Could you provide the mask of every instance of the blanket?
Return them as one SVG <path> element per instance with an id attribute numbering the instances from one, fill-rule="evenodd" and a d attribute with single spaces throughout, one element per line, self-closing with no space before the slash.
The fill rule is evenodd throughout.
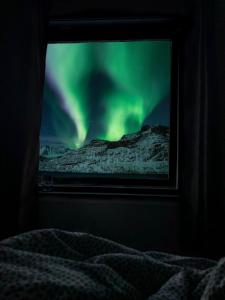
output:
<path id="1" fill-rule="evenodd" d="M 142 252 L 103 238 L 84 233 L 71 232 L 55 229 L 45 229 L 25 233 L 7 239 L 0 242 L 0 299 L 9 300 L 65 300 L 87 299 L 122 300 L 154 300 L 217 299 L 221 300 L 225 299 L 225 262 L 224 258 L 217 261 L 201 258 L 184 257 L 155 251 Z"/>

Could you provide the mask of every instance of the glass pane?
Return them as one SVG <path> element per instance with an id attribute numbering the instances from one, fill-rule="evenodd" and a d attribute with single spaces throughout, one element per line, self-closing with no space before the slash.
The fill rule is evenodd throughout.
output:
<path id="1" fill-rule="evenodd" d="M 169 164 L 169 136 L 171 81 L 171 64 L 172 42 L 168 40 L 150 40 L 146 41 L 100 42 L 49 44 L 47 49 L 42 121 L 40 140 L 40 154 L 39 171 L 52 172 L 61 172 L 71 174 L 110 174 L 114 176 L 118 174 L 162 176 L 168 176 Z"/>

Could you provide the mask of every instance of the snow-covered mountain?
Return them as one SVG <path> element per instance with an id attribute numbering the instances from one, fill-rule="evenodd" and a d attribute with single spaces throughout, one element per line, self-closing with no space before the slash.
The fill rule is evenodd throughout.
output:
<path id="1" fill-rule="evenodd" d="M 93 140 L 88 144 L 79 149 L 75 150 L 68 149 L 62 145 L 42 145 L 40 151 L 40 160 L 39 171 L 58 172 L 83 173 L 112 174 L 168 174 L 169 138 L 169 128 L 165 126 L 152 126 L 146 125 L 138 132 L 126 135 L 125 135 L 118 141 Z"/>

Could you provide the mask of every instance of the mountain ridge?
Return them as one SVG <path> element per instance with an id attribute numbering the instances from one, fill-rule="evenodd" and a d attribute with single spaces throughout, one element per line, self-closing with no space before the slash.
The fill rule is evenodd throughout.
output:
<path id="1" fill-rule="evenodd" d="M 120 140 L 116 141 L 98 140 L 93 140 L 88 144 L 76 150 L 69 149 L 65 147 L 61 146 L 51 149 L 51 145 L 44 145 L 40 151 L 40 158 L 39 171 L 50 171 L 77 173 L 86 173 L 131 174 L 168 174 L 169 140 L 169 127 L 161 125 L 156 126 L 144 125 L 140 131 L 122 136 Z"/>

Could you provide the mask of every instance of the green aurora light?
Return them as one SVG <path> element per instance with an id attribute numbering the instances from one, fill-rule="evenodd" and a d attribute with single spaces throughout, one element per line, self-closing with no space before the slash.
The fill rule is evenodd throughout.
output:
<path id="1" fill-rule="evenodd" d="M 90 101 L 101 101 L 102 112 L 95 115 L 101 125 L 101 129 L 95 133 L 95 139 L 102 139 L 113 141 L 120 139 L 123 135 L 140 130 L 145 120 L 160 102 L 170 95 L 171 73 L 171 41 L 159 41 L 111 42 L 98 42 L 63 44 L 48 44 L 46 63 L 46 81 L 53 89 L 60 99 L 62 107 L 74 125 L 75 131 L 72 140 L 66 137 L 63 139 L 69 147 L 78 148 L 82 146 L 86 141 L 91 128 L 90 120 L 91 108 L 99 104 L 90 104 Z M 110 84 L 100 83 L 93 89 L 101 89 L 97 100 L 90 93 L 90 78 L 93 78 L 94 74 L 103 74 Z"/>

